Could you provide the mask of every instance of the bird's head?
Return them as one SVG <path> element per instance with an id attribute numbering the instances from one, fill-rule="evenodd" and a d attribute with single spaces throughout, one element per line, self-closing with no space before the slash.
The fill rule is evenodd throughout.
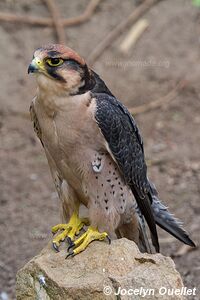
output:
<path id="1" fill-rule="evenodd" d="M 75 94 L 83 92 L 90 83 L 90 71 L 87 66 L 83 58 L 80 57 L 76 52 L 69 48 L 62 45 L 56 44 L 52 44 L 39 48 L 34 52 L 33 58 L 28 68 L 28 73 L 32 73 L 36 74 L 38 84 L 40 88 L 57 93 L 61 92 L 62 93 Z"/>

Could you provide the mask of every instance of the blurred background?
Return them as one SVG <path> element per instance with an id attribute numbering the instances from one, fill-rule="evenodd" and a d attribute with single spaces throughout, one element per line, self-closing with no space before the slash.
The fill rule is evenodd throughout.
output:
<path id="1" fill-rule="evenodd" d="M 160 197 L 175 215 L 183 221 L 185 227 L 195 242 L 199 243 L 200 211 L 200 85 L 200 1 L 184 0 L 143 1 L 125 0 L 84 0 L 80 1 L 58 0 L 0 0 L 0 241 L 0 300 L 14 299 L 15 277 L 17 271 L 43 248 L 51 237 L 50 228 L 59 222 L 59 204 L 43 150 L 33 131 L 28 112 L 30 103 L 35 93 L 35 85 L 34 78 L 27 75 L 27 69 L 35 49 L 46 43 L 62 42 L 75 50 L 88 61 L 90 66 L 102 77 L 112 91 L 133 113 L 143 136 L 149 176 L 158 188 Z M 199 248 L 193 251 L 159 229 L 162 254 L 174 257 L 177 269 L 181 274 L 187 288 L 200 287 L 200 257 Z M 199 296 L 195 297 L 188 299 L 199 299 Z"/>

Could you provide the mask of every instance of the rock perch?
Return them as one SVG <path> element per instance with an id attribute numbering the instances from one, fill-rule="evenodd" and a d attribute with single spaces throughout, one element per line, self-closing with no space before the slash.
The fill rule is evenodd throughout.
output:
<path id="1" fill-rule="evenodd" d="M 152 254 L 154 255 L 140 253 L 135 243 L 123 238 L 124 239 L 115 240 L 109 245 L 104 242 L 97 242 L 91 243 L 85 251 L 74 257 L 66 260 L 66 250 L 62 249 L 59 253 L 55 253 L 51 248 L 50 244 L 37 256 L 35 257 L 17 272 L 16 289 L 17 300 L 62 300 L 117 299 L 150 299 L 154 300 L 177 299 L 186 299 L 179 292 L 183 286 L 182 280 L 179 273 L 176 271 L 174 263 L 171 259 L 160 254 Z"/>

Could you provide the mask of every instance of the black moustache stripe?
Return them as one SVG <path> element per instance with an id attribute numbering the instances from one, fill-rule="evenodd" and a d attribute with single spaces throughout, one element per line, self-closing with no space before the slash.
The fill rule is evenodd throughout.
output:
<path id="1" fill-rule="evenodd" d="M 57 70 L 57 68 L 55 67 L 51 68 L 48 68 L 47 71 L 50 76 L 57 80 L 62 82 L 66 82 L 66 81 L 61 75 L 56 72 Z"/>

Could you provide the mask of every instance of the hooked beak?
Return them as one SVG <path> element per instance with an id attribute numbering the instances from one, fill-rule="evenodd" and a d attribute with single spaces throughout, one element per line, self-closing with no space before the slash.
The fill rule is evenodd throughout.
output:
<path id="1" fill-rule="evenodd" d="M 28 75 L 30 73 L 34 73 L 38 71 L 38 68 L 32 63 L 31 63 L 28 68 Z"/>
<path id="2" fill-rule="evenodd" d="M 34 58 L 30 64 L 28 68 L 28 74 L 31 73 L 36 73 L 40 71 L 44 71 L 45 70 L 43 62 L 37 58 Z"/>

